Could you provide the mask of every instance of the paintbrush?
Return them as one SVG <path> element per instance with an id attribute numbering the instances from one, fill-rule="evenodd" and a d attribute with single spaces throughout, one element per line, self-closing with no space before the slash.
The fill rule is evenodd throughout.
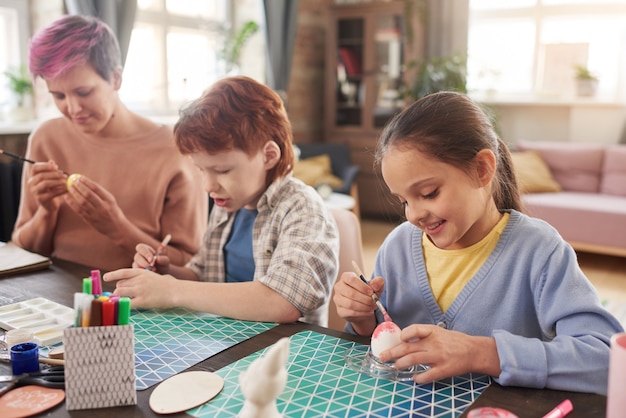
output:
<path id="1" fill-rule="evenodd" d="M 155 254 L 153 257 L 149 267 L 152 268 L 155 266 L 156 261 L 157 257 L 161 255 L 162 252 L 168 244 L 171 239 L 171 234 L 167 234 L 162 241 L 157 249 Z"/>
<path id="2" fill-rule="evenodd" d="M 36 162 L 32 160 L 13 153 L 0 149 L 0 154 L 5 155 L 12 158 L 25 162 L 32 164 L 36 164 Z M 57 170 L 60 172 L 64 174 L 68 175 L 68 173 L 62 170 Z"/>
<path id="3" fill-rule="evenodd" d="M 35 164 L 35 161 L 31 160 L 13 153 L 0 149 L 0 154 L 6 155 L 12 158 L 22 161 L 27 162 L 31 164 Z"/>
<path id="4" fill-rule="evenodd" d="M 385 321 L 392 322 L 391 318 L 382 303 L 379 299 L 375 292 L 371 296 L 376 305 L 383 315 Z M 369 286 L 369 282 L 364 275 L 355 261 L 352 261 L 352 264 L 357 274 L 362 281 Z"/>

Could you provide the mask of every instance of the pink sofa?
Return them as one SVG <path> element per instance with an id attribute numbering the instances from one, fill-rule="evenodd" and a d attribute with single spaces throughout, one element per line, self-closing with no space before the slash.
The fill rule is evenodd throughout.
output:
<path id="1" fill-rule="evenodd" d="M 576 249 L 581 251 L 601 253 L 626 257 L 626 145 L 604 145 L 583 143 L 519 141 L 516 146 L 518 151 L 535 150 L 547 165 L 553 177 L 560 187 L 562 191 L 546 193 L 524 193 L 522 197 L 527 214 L 543 219 L 556 228 L 563 237 Z"/>

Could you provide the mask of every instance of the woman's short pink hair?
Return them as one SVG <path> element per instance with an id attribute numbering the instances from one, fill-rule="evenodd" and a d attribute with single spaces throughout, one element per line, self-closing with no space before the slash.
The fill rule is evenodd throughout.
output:
<path id="1" fill-rule="evenodd" d="M 44 28 L 34 35 L 30 43 L 29 52 L 29 69 L 34 78 L 39 77 L 45 79 L 54 79 L 76 66 L 90 64 L 103 79 L 111 81 L 116 70 L 121 67 L 121 55 L 118 41 L 111 29 L 103 22 L 97 18 L 77 15 L 65 15 Z"/>

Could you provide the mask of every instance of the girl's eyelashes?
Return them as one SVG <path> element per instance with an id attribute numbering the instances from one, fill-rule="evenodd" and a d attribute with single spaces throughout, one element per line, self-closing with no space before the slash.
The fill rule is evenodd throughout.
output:
<path id="1" fill-rule="evenodd" d="M 438 196 L 439 190 L 440 189 L 436 189 L 431 192 L 422 196 L 424 197 L 422 198 L 427 199 L 433 199 Z"/>

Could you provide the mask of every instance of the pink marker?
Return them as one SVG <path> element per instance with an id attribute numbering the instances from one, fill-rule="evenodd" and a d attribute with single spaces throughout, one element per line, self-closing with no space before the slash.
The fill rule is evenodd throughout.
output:
<path id="1" fill-rule="evenodd" d="M 90 275 L 92 282 L 92 293 L 95 295 L 101 295 L 102 293 L 101 279 L 100 272 L 99 270 L 91 270 L 91 274 Z"/>
<path id="2" fill-rule="evenodd" d="M 567 415 L 573 410 L 573 406 L 570 400 L 566 399 L 545 415 L 543 418 L 561 418 Z"/>

